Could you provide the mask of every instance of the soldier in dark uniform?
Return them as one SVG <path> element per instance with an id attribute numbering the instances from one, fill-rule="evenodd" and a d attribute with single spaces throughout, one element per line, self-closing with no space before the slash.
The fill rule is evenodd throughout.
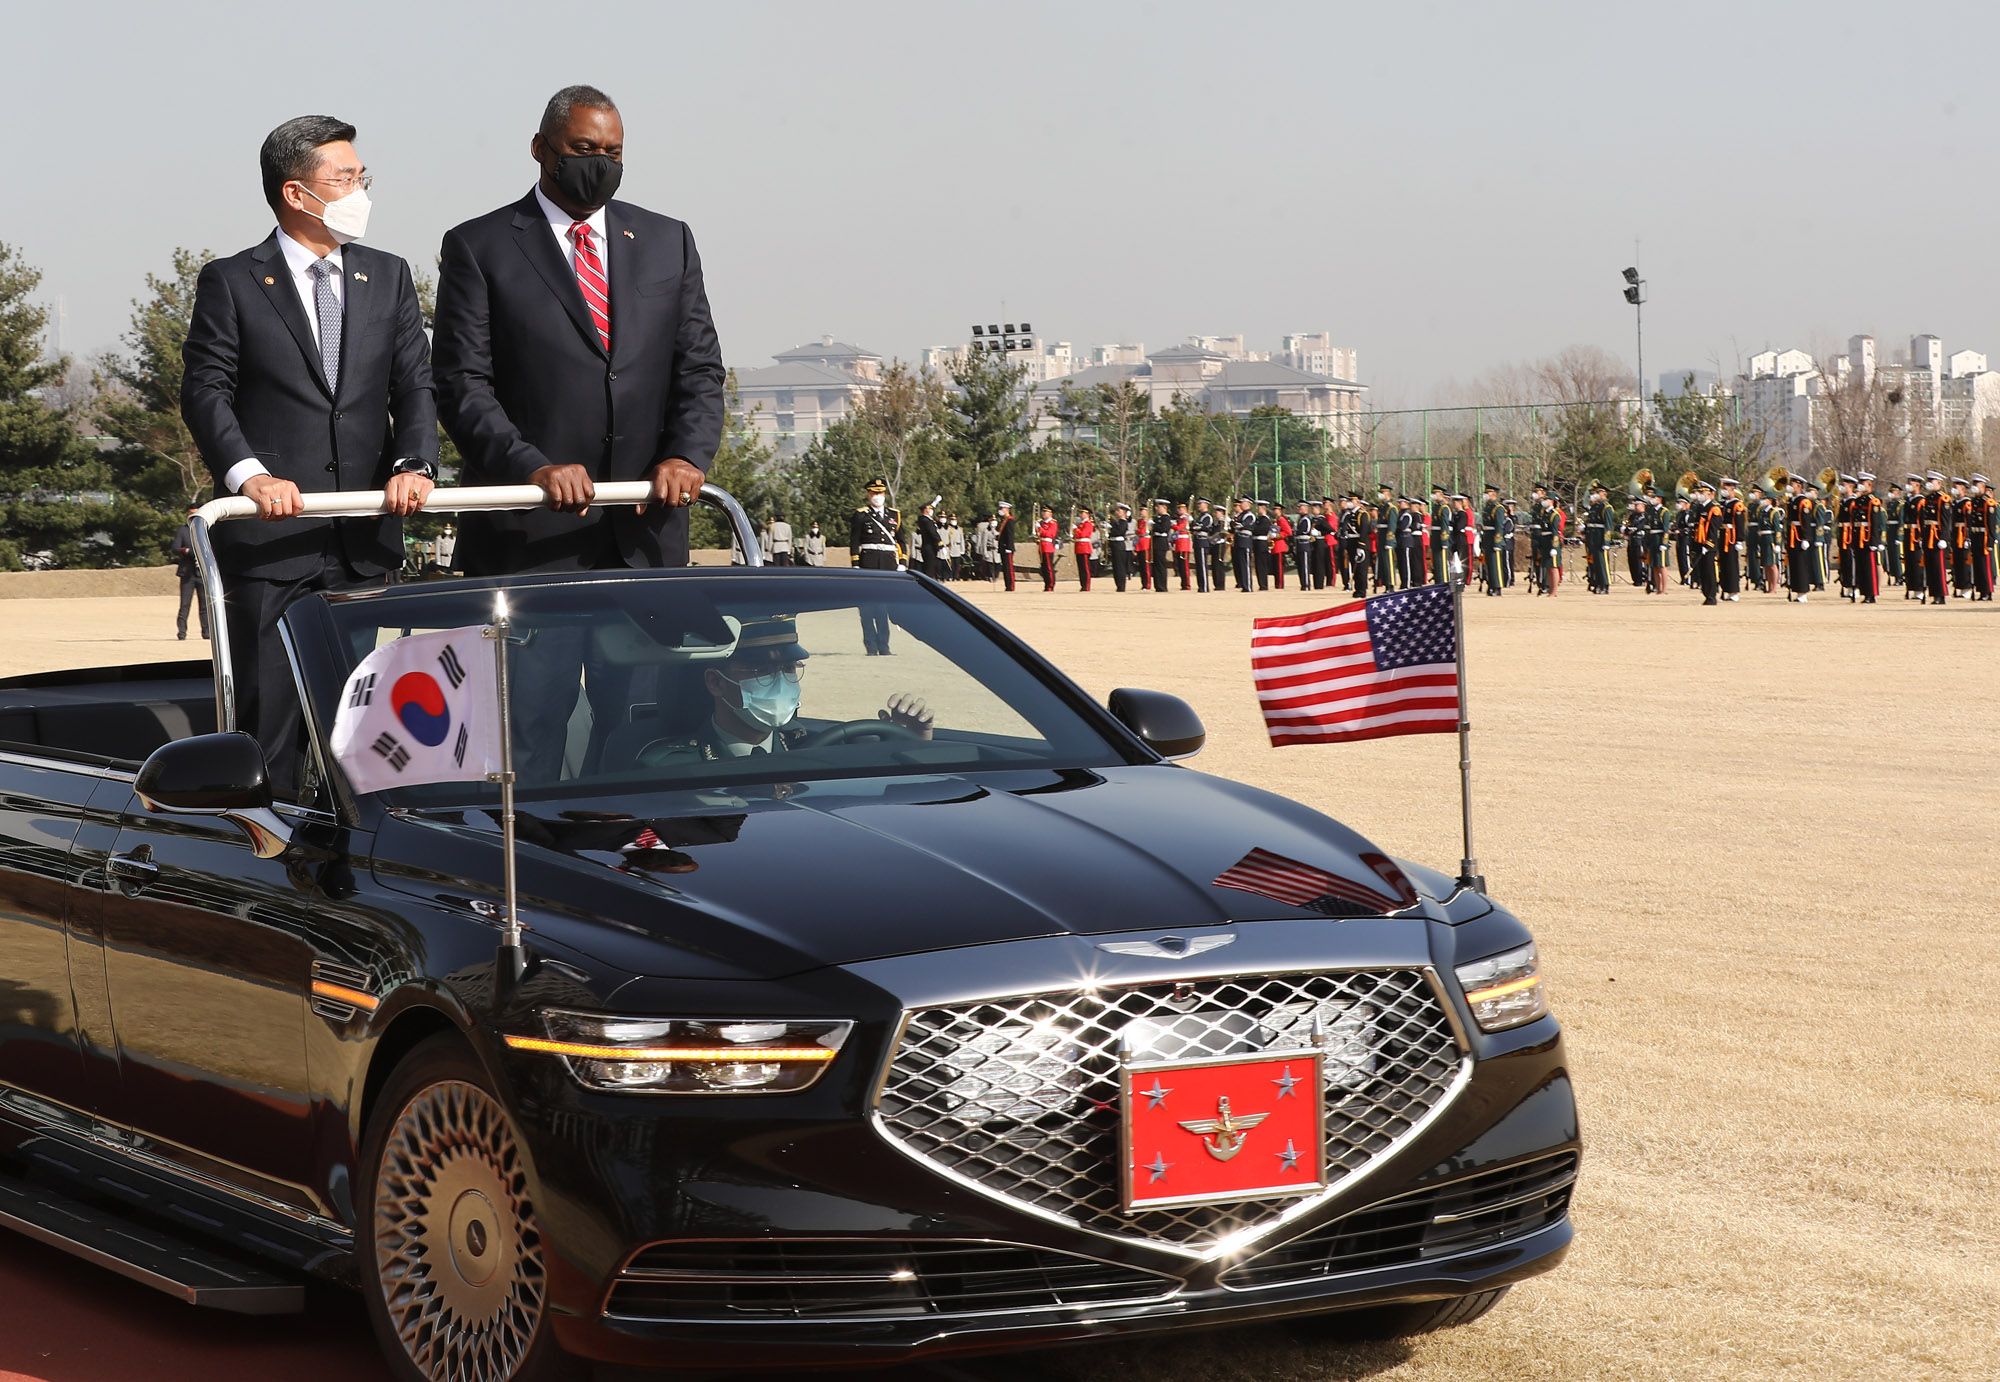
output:
<path id="1" fill-rule="evenodd" d="M 1220 585 L 1220 569 L 1217 562 L 1216 545 L 1218 522 L 1207 498 L 1197 497 L 1195 512 L 1190 521 L 1190 530 L 1193 541 L 1193 561 L 1198 593 L 1209 593 L 1213 581 Z"/>
<path id="2" fill-rule="evenodd" d="M 1313 589 L 1313 574 L 1316 564 L 1314 555 L 1318 534 L 1311 515 L 1309 501 L 1299 500 L 1291 521 L 1291 534 L 1288 540 L 1290 553 L 1301 590 L 1309 591 Z"/>
<path id="3" fill-rule="evenodd" d="M 1582 516 L 1583 541 L 1587 562 L 1587 592 L 1594 594 L 1609 594 L 1610 584 L 1607 550 L 1607 533 L 1612 521 L 1607 489 L 1601 483 L 1593 482 L 1588 490 L 1588 503 Z"/>
<path id="4" fill-rule="evenodd" d="M 942 566 L 940 557 L 943 541 L 943 531 L 933 513 L 934 502 L 922 505 L 917 523 L 917 550 L 918 560 L 915 564 L 923 573 L 934 579 L 943 579 Z"/>
<path id="5" fill-rule="evenodd" d="M 1812 588 L 1817 564 L 1818 505 L 1808 492 L 1804 477 L 1793 473 L 1788 478 L 1790 493 L 1785 516 L 1788 601 L 1805 603 Z"/>
<path id="6" fill-rule="evenodd" d="M 1924 477 L 1920 475 L 1906 475 L 1906 493 L 1903 508 L 1905 599 L 1927 600 L 1927 562 L 1921 534 L 1920 512 L 1922 507 Z"/>
<path id="7" fill-rule="evenodd" d="M 1487 595 L 1498 596 L 1502 593 L 1503 583 L 1500 546 L 1503 512 L 1497 485 L 1489 484 L 1484 487 L 1482 504 L 1479 515 L 1479 530 L 1481 542 L 1482 569 Z"/>
<path id="8" fill-rule="evenodd" d="M 811 654 L 798 642 L 796 620 L 789 616 L 773 616 L 743 623 L 728 659 L 706 666 L 702 680 L 714 703 L 709 720 L 691 735 L 664 737 L 642 746 L 634 758 L 639 767 L 784 754 L 796 748 L 808 733 L 797 727 L 805 662 Z M 912 694 L 896 694 L 876 716 L 925 741 L 932 737 L 934 715 L 923 701 Z"/>
<path id="9" fill-rule="evenodd" d="M 1975 474 L 1970 477 L 1972 482 L 1967 519 L 1967 545 L 1972 571 L 1972 600 L 1991 601 L 1994 595 L 1995 569 L 1996 501 L 1991 491 L 1991 484 L 1983 474 Z"/>
<path id="10" fill-rule="evenodd" d="M 1881 555 L 1888 581 L 1893 584 L 1901 584 L 1903 580 L 1903 494 L 1900 484 L 1892 480 L 1881 494 L 1884 515 L 1885 537 Z"/>
<path id="11" fill-rule="evenodd" d="M 1629 576 L 1634 587 L 1651 593 L 1650 571 L 1647 564 L 1647 549 L 1646 544 L 1648 523 L 1645 503 L 1642 497 L 1634 496 L 1629 500 L 1626 518 L 1622 529 Z"/>
<path id="12" fill-rule="evenodd" d="M 1502 501 L 1503 512 L 1500 533 L 1500 555 L 1504 586 L 1511 589 L 1516 583 L 1515 562 L 1515 551 L 1518 526 L 1516 501 L 1509 498 Z"/>
<path id="13" fill-rule="evenodd" d="M 1320 538 L 1316 551 L 1317 564 L 1315 587 L 1319 589 L 1331 589 L 1335 583 L 1335 570 L 1338 564 L 1338 519 L 1336 505 L 1331 496 L 1325 496 L 1313 506 L 1315 526 Z"/>
<path id="14" fill-rule="evenodd" d="M 1951 491 L 1951 583 L 1953 598 L 1967 598 L 1971 592 L 1971 551 L 1968 535 L 1971 505 L 1968 481 L 1960 477 L 1952 477 L 1949 482 Z"/>
<path id="15" fill-rule="evenodd" d="M 1341 497 L 1336 520 L 1336 544 L 1338 555 L 1339 580 L 1342 587 L 1357 595 L 1366 595 L 1366 566 L 1358 505 L 1354 494 L 1350 492 Z"/>
<path id="16" fill-rule="evenodd" d="M 1246 593 L 1251 590 L 1256 577 L 1253 536 L 1257 518 L 1247 498 L 1240 497 L 1235 500 L 1229 526 L 1230 531 L 1232 563 L 1238 590 Z"/>
<path id="17" fill-rule="evenodd" d="M 1740 494 L 1739 480 L 1731 476 L 1722 476 L 1719 482 L 1721 493 L 1717 503 L 1728 529 L 1723 539 L 1718 558 L 1718 573 L 1721 599 L 1739 603 L 1748 534 L 1748 510 Z"/>
<path id="18" fill-rule="evenodd" d="M 1554 597 L 1557 585 L 1555 573 L 1560 535 L 1554 503 L 1550 497 L 1546 483 L 1538 482 L 1531 490 L 1530 536 L 1536 588 L 1539 594 Z"/>
<path id="19" fill-rule="evenodd" d="M 1718 565 L 1721 547 L 1729 530 L 1719 505 L 1714 502 L 1714 487 L 1706 481 L 1699 481 L 1695 487 L 1690 509 L 1691 519 L 1690 555 L 1694 582 L 1702 592 L 1704 605 L 1717 605 L 1719 592 Z"/>
<path id="20" fill-rule="evenodd" d="M 1165 594 L 1168 589 L 1168 573 L 1174 546 L 1174 522 L 1169 510 L 1169 500 L 1156 497 L 1149 527 L 1151 579 L 1152 590 Z"/>
<path id="21" fill-rule="evenodd" d="M 1395 589 L 1396 520 L 1393 493 L 1390 486 L 1381 484 L 1374 504 L 1370 512 L 1369 527 L 1374 558 L 1374 583 L 1379 590 Z"/>
<path id="22" fill-rule="evenodd" d="M 1782 516 L 1779 506 L 1767 495 L 1760 493 L 1752 518 L 1752 564 L 1757 573 L 1757 588 L 1764 593 L 1775 593 L 1779 571 Z"/>
<path id="23" fill-rule="evenodd" d="M 1113 516 L 1109 523 L 1106 541 L 1114 585 L 1119 594 L 1124 592 L 1131 575 L 1132 558 L 1130 547 L 1132 532 L 1131 509 L 1121 502 L 1114 506 Z"/>
<path id="24" fill-rule="evenodd" d="M 1854 523 L 1855 554 L 1854 559 L 1856 589 L 1862 603 L 1876 603 L 1880 588 L 1880 561 L 1886 538 L 1886 513 L 1884 503 L 1872 492 L 1876 476 L 1863 470 L 1857 474 Z"/>
<path id="25" fill-rule="evenodd" d="M 877 477 L 866 488 L 867 502 L 855 512 L 850 521 L 849 548 L 851 566 L 867 570 L 901 570 L 905 565 L 900 529 L 900 512 L 886 505 L 886 479 Z M 886 610 L 880 606 L 864 605 L 860 611 L 865 651 L 871 656 L 889 654 L 890 634 Z"/>
<path id="26" fill-rule="evenodd" d="M 1448 558 L 1444 537 L 1449 525 L 1448 490 L 1440 484 L 1432 484 L 1430 491 L 1430 501 L 1426 514 L 1425 536 L 1431 571 L 1429 584 L 1444 584 L 1448 576 Z"/>
<path id="27" fill-rule="evenodd" d="M 1269 515 L 1269 502 L 1262 499 L 1254 499 L 1255 511 L 1250 518 L 1249 531 L 1252 555 L 1252 565 L 1260 592 L 1268 589 L 1271 572 L 1271 553 L 1272 525 Z"/>
<path id="28" fill-rule="evenodd" d="M 1808 495 L 1814 500 L 1818 532 L 1813 551 L 1816 561 L 1813 589 L 1824 592 L 1829 571 L 1834 522 L 1834 510 L 1818 484 L 1808 481 Z"/>
<path id="29" fill-rule="evenodd" d="M 997 515 L 995 527 L 995 538 L 1001 570 L 1004 577 L 1005 589 L 1009 592 L 1015 591 L 1015 550 L 1014 521 L 1011 502 L 1002 500 L 997 503 Z"/>
<path id="30" fill-rule="evenodd" d="M 1647 565 L 1652 593 L 1666 593 L 1666 556 L 1671 521 L 1658 490 L 1649 484 L 1641 488 L 1645 504 L 1645 539 L 1647 554 Z"/>
<path id="31" fill-rule="evenodd" d="M 1427 575 L 1422 532 L 1424 517 L 1419 505 L 1409 495 L 1398 496 L 1394 515 L 1393 532 L 1397 588 L 1404 589 L 1424 583 Z"/>
<path id="32" fill-rule="evenodd" d="M 1850 601 L 1858 600 L 1858 563 L 1856 555 L 1856 525 L 1860 515 L 1860 507 L 1856 502 L 1856 477 L 1842 472 L 1838 477 L 1838 497 L 1834 505 L 1834 554 L 1840 597 Z"/>
<path id="33" fill-rule="evenodd" d="M 1671 530 L 1675 551 L 1679 583 L 1684 586 L 1690 584 L 1692 565 L 1692 519 L 1690 515 L 1691 501 L 1687 495 L 1678 495 Z"/>
<path id="34" fill-rule="evenodd" d="M 1943 475 L 1933 470 L 1926 472 L 1915 512 L 1914 528 L 1922 556 L 1923 586 L 1927 603 L 1946 605 L 1949 595 L 1949 557 L 1951 538 L 1951 513 L 1949 500 L 1942 490 Z"/>

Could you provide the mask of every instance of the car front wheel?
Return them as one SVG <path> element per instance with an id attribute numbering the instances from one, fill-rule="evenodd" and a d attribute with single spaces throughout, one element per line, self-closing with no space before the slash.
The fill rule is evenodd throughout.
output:
<path id="1" fill-rule="evenodd" d="M 546 1382 L 571 1375 L 549 1327 L 543 1248 L 528 1191 L 526 1159 L 511 1121 L 477 1061 L 457 1038 L 445 1034 L 419 1044 L 392 1074 L 369 1123 L 363 1157 L 361 1252 L 367 1313 L 393 1370 L 408 1382 Z"/>

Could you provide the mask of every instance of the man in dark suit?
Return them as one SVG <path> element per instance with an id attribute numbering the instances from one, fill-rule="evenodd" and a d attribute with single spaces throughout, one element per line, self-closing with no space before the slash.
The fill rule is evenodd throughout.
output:
<path id="1" fill-rule="evenodd" d="M 200 274 L 184 351 L 182 413 L 220 492 L 254 499 L 265 522 L 218 524 L 213 540 L 224 581 L 226 628 L 236 680 L 238 726 L 252 730 L 266 751 L 274 790 L 289 794 L 299 781 L 300 713 L 290 667 L 274 625 L 286 607 L 305 594 L 377 585 L 402 564 L 401 518 L 392 516 L 332 520 L 299 518 L 302 492 L 386 489 L 392 515 L 416 513 L 432 487 L 438 451 L 435 408 L 427 347 L 410 269 L 403 259 L 353 243 L 366 230 L 368 177 L 353 146 L 354 128 L 328 116 L 289 120 L 269 134 L 259 152 L 263 191 L 279 222 L 275 234 L 248 250 L 207 264 Z"/>
<path id="2" fill-rule="evenodd" d="M 622 177 L 623 128 L 615 104 L 596 88 L 575 85 L 552 97 L 529 147 L 541 174 L 526 197 L 450 230 L 443 243 L 434 338 L 441 418 L 463 456 L 467 485 L 536 484 L 549 496 L 545 509 L 467 515 L 456 548 L 460 568 L 470 575 L 686 565 L 687 507 L 698 495 L 722 432 L 724 368 L 691 231 L 681 222 L 611 198 Z M 565 734 L 587 650 L 582 640 L 545 636 L 523 651 L 520 686 L 546 689 L 513 707 L 525 779 L 553 781 L 562 766 Z M 623 708 L 621 680 L 611 667 L 591 666 L 588 691 L 595 719 L 590 753 L 598 751 Z M 651 504 L 591 510 L 597 482 L 649 480 Z"/>

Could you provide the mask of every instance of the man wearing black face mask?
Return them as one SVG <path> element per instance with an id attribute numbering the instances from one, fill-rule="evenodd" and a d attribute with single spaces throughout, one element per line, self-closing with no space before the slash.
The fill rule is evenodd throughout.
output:
<path id="1" fill-rule="evenodd" d="M 300 710 L 289 661 L 274 626 L 288 605 L 307 594 L 379 584 L 402 562 L 401 518 L 302 519 L 302 492 L 386 489 L 393 515 L 415 513 L 432 487 L 438 449 L 429 355 L 410 267 L 403 259 L 356 243 L 367 227 L 369 177 L 353 145 L 355 128 L 330 116 L 305 116 L 285 122 L 268 135 L 259 153 L 264 195 L 277 220 L 277 231 L 246 251 L 207 263 L 199 278 L 184 350 L 181 412 L 221 495 L 237 494 L 255 501 L 263 521 L 219 524 L 212 537 L 226 592 L 223 622 L 231 647 L 240 728 L 253 732 L 265 749 L 273 790 L 288 796 L 301 780 Z"/>
<path id="2" fill-rule="evenodd" d="M 468 575 L 686 565 L 687 507 L 698 495 L 722 431 L 724 369 L 692 234 L 684 223 L 611 198 L 622 180 L 623 124 L 611 99 L 593 86 L 573 86 L 552 97 L 529 147 L 540 174 L 528 196 L 449 231 L 443 242 L 433 343 L 441 420 L 464 456 L 467 485 L 534 483 L 549 496 L 542 510 L 467 515 L 456 555 Z M 584 644 L 544 638 L 539 654 L 549 665 L 523 669 L 520 683 L 567 687 L 542 706 L 516 705 L 516 743 L 541 761 L 522 770 L 550 781 L 561 760 Z M 598 482 L 650 481 L 653 501 L 641 508 L 592 509 Z M 607 728 L 623 703 L 615 669 L 592 667 L 587 690 Z"/>

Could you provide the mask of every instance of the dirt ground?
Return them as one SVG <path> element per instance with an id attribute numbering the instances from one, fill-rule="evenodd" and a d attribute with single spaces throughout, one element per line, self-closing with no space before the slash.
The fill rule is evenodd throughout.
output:
<path id="1" fill-rule="evenodd" d="M 1340 1349 L 1265 1327 L 1166 1342 L 1094 1346 L 1037 1361 L 1071 1378 L 1287 1382 L 1627 1379 L 1982 1379 L 2000 1376 L 2000 992 L 1991 958 L 2000 947 L 2000 751 L 1995 748 L 2000 604 L 1921 608 L 1893 593 L 1874 608 L 1746 595 L 1741 604 L 1705 609 L 1687 592 L 1586 597 L 1574 575 L 1557 599 L 1467 599 L 1478 860 L 1493 892 L 1535 928 L 1569 1044 L 1588 1144 L 1570 1259 L 1471 1327 L 1402 1344 Z M 1262 733 L 1246 667 L 1251 618 L 1335 604 L 1328 594 L 1115 595 L 1105 581 L 1091 595 L 963 588 L 1097 695 L 1131 684 L 1186 696 L 1209 726 L 1209 747 L 1193 767 L 1286 793 L 1345 820 L 1393 852 L 1453 869 L 1460 853 L 1455 743 L 1448 735 L 1272 750 Z M 174 642 L 170 598 L 129 596 L 0 603 L 0 673 L 200 654 L 206 645 Z M 84 1377 L 0 1352 L 0 1375 Z M 0 1239 L 0 1279 L 22 1270 L 22 1251 Z M 166 1330 L 153 1340 L 164 1358 L 184 1343 Z"/>

